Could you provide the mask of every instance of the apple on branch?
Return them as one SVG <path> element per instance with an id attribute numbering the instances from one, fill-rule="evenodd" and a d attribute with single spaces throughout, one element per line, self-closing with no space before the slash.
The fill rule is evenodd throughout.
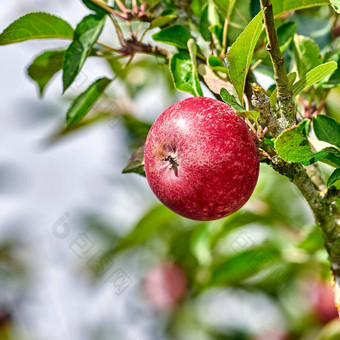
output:
<path id="1" fill-rule="evenodd" d="M 205 97 L 194 97 L 177 102 L 164 111 L 157 119 L 150 130 L 146 141 L 144 159 L 146 176 L 151 189 L 162 203 L 178 214 L 191 219 L 204 221 L 219 219 L 231 214 L 239 209 L 247 202 L 254 190 L 259 175 L 259 158 L 257 148 L 243 119 L 237 116 L 231 106 L 220 101 Z"/>

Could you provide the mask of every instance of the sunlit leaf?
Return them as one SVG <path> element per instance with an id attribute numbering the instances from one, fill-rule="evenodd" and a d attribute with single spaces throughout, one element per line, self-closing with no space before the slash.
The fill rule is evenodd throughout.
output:
<path id="1" fill-rule="evenodd" d="M 285 13 L 290 12 L 301 9 L 312 7 L 325 5 L 329 5 L 330 4 L 329 0 L 271 0 L 271 2 L 273 6 L 273 11 L 275 16 L 279 16 Z"/>
<path id="2" fill-rule="evenodd" d="M 246 77 L 250 66 L 255 46 L 260 35 L 262 30 L 262 12 L 260 12 L 249 24 L 246 28 L 237 39 L 231 47 L 227 54 L 227 65 L 228 67 L 230 80 L 234 86 L 236 90 L 238 96 L 241 102 L 243 102 L 243 92 L 244 90 Z"/>
<path id="3" fill-rule="evenodd" d="M 35 39 L 72 39 L 74 30 L 67 22 L 60 18 L 53 15 L 41 12 L 29 13 L 18 19 L 8 26 L 0 35 L 0 45 L 4 45 Z"/>
<path id="4" fill-rule="evenodd" d="M 328 75 L 335 71 L 337 68 L 337 63 L 333 61 L 332 61 L 320 65 L 308 72 L 305 77 L 304 77 L 297 82 L 292 86 L 293 95 L 295 96 L 297 95 L 304 90 L 318 82 Z"/>
<path id="5" fill-rule="evenodd" d="M 162 27 L 168 24 L 176 18 L 176 15 L 165 15 L 155 18 L 151 23 L 151 27 L 154 28 L 158 27 Z"/>
<path id="6" fill-rule="evenodd" d="M 326 157 L 330 153 L 339 154 L 337 149 L 330 147 L 326 147 L 319 151 L 313 152 L 309 141 L 307 137 L 308 137 L 310 122 L 309 120 L 305 120 L 297 126 L 288 129 L 281 133 L 281 134 L 275 141 L 275 148 L 277 153 L 283 160 L 292 162 L 297 163 L 301 163 L 305 165 L 309 165 L 314 163 Z"/>

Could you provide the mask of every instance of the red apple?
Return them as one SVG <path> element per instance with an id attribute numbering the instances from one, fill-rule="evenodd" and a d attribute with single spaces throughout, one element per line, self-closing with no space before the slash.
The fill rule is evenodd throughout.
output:
<path id="1" fill-rule="evenodd" d="M 174 307 L 185 295 L 187 287 L 187 281 L 186 276 L 182 268 L 175 264 L 170 262 L 166 262 L 152 268 L 145 278 L 143 285 L 144 291 L 150 302 L 157 308 L 161 310 L 168 310 Z"/>
<path id="2" fill-rule="evenodd" d="M 259 168 L 259 159 L 256 146 L 252 139 L 247 126 L 243 120 L 235 114 L 230 106 L 214 99 L 203 97 L 194 97 L 177 102 L 164 111 L 157 119 L 150 130 L 146 141 L 144 159 L 146 176 L 151 189 L 162 203 L 178 214 L 194 220 L 215 220 L 231 214 L 241 208 L 249 199 L 255 187 L 258 178 Z"/>

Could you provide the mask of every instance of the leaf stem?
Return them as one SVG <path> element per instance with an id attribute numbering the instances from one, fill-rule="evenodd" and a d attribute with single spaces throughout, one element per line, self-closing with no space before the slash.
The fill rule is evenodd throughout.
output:
<path id="1" fill-rule="evenodd" d="M 112 15 L 109 15 L 110 18 L 112 22 L 115 27 L 118 37 L 119 41 L 122 47 L 123 45 L 124 47 L 125 41 L 125 40 L 121 29 L 119 25 L 115 19 Z"/>
<path id="2" fill-rule="evenodd" d="M 277 87 L 278 99 L 281 113 L 283 117 L 287 122 L 287 126 L 294 125 L 296 121 L 295 104 L 293 98 L 292 91 L 290 87 L 288 78 L 285 66 L 285 62 L 281 52 L 276 31 L 272 5 L 270 0 L 260 0 L 262 11 L 263 11 L 265 28 L 267 35 L 268 40 L 267 49 L 270 55 L 273 66 L 274 72 L 274 76 Z"/>
<path id="3" fill-rule="evenodd" d="M 230 13 L 228 13 L 224 23 L 223 34 L 223 39 L 222 50 L 220 55 L 220 59 L 222 59 L 222 61 L 225 57 L 227 46 L 227 37 L 228 33 L 229 19 L 229 14 Z M 229 10 L 227 11 L 229 12 Z"/>

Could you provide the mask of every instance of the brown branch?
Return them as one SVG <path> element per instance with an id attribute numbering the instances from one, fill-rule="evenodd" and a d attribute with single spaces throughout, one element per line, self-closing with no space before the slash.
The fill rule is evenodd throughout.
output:
<path id="1" fill-rule="evenodd" d="M 268 40 L 267 49 L 270 55 L 272 61 L 274 72 L 274 76 L 277 87 L 277 96 L 282 117 L 286 120 L 287 126 L 293 125 L 296 123 L 295 108 L 295 104 L 293 98 L 292 91 L 289 85 L 288 77 L 286 72 L 284 59 L 281 52 L 276 31 L 272 5 L 269 0 L 260 0 L 263 12 L 264 18 L 264 22 Z"/>
<path id="2" fill-rule="evenodd" d="M 319 189 L 316 184 L 324 185 L 316 167 L 313 170 L 317 179 L 315 184 L 308 175 L 306 170 L 302 165 L 286 162 L 280 159 L 277 156 L 272 158 L 270 165 L 279 173 L 289 178 L 298 188 L 308 203 L 314 215 L 316 224 L 322 229 L 325 242 L 325 247 L 328 253 L 334 280 L 335 303 L 340 313 L 340 229 L 340 219 L 337 219 L 339 212 L 335 204 L 336 196 L 332 195 L 326 195 L 321 191 Z"/>

